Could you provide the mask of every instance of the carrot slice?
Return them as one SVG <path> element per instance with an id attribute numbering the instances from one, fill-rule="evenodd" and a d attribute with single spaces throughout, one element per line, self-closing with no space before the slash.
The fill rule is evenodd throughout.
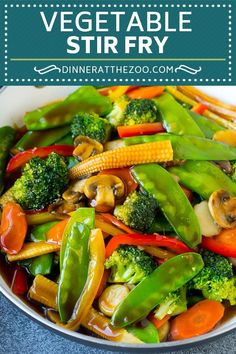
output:
<path id="1" fill-rule="evenodd" d="M 200 103 L 196 105 L 190 110 L 201 115 L 204 115 L 202 114 L 206 111 L 204 110 L 207 110 L 207 106 L 203 104 Z"/>
<path id="2" fill-rule="evenodd" d="M 151 99 L 155 97 L 160 96 L 163 92 L 165 88 L 164 86 L 150 86 L 146 87 L 141 87 L 135 90 L 133 90 L 129 93 L 126 94 L 132 99 L 138 99 L 142 98 L 147 99 Z"/>
<path id="3" fill-rule="evenodd" d="M 170 315 L 166 315 L 163 319 L 160 320 L 156 318 L 155 317 L 154 313 L 151 313 L 148 317 L 148 318 L 154 325 L 157 329 L 158 329 L 164 325 L 171 317 Z"/>
<path id="4" fill-rule="evenodd" d="M 69 220 L 69 218 L 64 220 L 63 220 L 54 225 L 47 233 L 47 241 L 49 242 L 58 243 L 56 244 L 61 244 L 63 233 L 67 224 Z"/>
<path id="5" fill-rule="evenodd" d="M 185 312 L 176 317 L 172 322 L 171 327 L 170 336 L 172 340 L 180 340 L 190 338 L 197 336 L 202 335 L 208 332 L 214 328 L 217 323 L 221 320 L 224 314 L 224 306 L 220 302 L 211 300 L 204 300 L 199 302 Z"/>

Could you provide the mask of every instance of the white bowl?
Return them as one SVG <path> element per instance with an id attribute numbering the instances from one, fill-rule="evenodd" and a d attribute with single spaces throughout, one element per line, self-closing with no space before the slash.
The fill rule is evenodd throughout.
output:
<path id="1" fill-rule="evenodd" d="M 120 343 L 111 342 L 76 332 L 69 331 L 52 323 L 36 312 L 19 298 L 13 294 L 1 275 L 0 276 L 0 291 L 14 304 L 32 318 L 37 321 L 60 334 L 88 345 L 92 346 L 101 347 L 108 350 L 118 350 L 130 352 L 138 352 L 142 353 L 146 352 L 167 351 L 175 350 L 199 344 L 201 342 L 211 340 L 236 328 L 236 316 L 233 317 L 214 330 L 204 335 L 185 340 L 155 344 L 131 345 Z M 0 109 L 1 115 L 0 122 L 0 126 L 15 124 L 22 125 L 23 121 L 22 118 L 25 112 L 38 107 L 41 105 L 53 100 L 64 97 L 76 89 L 74 86 L 59 87 L 48 87 L 39 88 L 31 87 L 11 87 L 3 88 L 0 95 Z M 211 87 L 200 87 L 203 91 L 229 103 L 236 104 L 236 87 Z"/>

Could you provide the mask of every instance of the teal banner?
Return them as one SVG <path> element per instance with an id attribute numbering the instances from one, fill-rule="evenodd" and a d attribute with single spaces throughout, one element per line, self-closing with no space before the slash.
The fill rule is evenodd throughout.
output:
<path id="1" fill-rule="evenodd" d="M 230 0 L 89 0 L 47 0 L 1 0 L 0 7 L 1 62 L 0 85 L 69 85 L 88 84 L 100 86 L 109 85 L 176 85 L 236 85 L 236 0 Z"/>

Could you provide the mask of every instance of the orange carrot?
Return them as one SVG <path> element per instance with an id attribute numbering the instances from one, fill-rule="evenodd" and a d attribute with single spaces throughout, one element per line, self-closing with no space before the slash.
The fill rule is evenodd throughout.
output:
<path id="1" fill-rule="evenodd" d="M 203 115 L 204 112 L 207 108 L 207 106 L 203 104 L 197 104 L 196 106 L 192 106 L 194 107 L 190 110 L 201 115 Z"/>
<path id="2" fill-rule="evenodd" d="M 220 302 L 211 300 L 204 300 L 199 302 L 185 312 L 181 314 L 174 319 L 171 324 L 171 328 L 170 335 L 172 340 L 180 340 L 190 338 L 204 334 L 208 332 L 214 328 L 217 323 L 221 320 L 224 314 L 224 306 Z"/>
<path id="3" fill-rule="evenodd" d="M 165 88 L 164 86 L 150 86 L 146 87 L 141 87 L 135 90 L 133 90 L 129 93 L 127 95 L 132 99 L 138 99 L 142 98 L 147 99 L 151 99 L 155 97 L 160 96 L 163 92 Z"/>
<path id="4" fill-rule="evenodd" d="M 69 220 L 69 218 L 66 219 L 61 221 L 56 224 L 48 231 L 46 237 L 47 235 L 47 241 L 50 242 L 55 242 L 53 243 L 61 244 L 63 233 L 67 224 Z"/>
<path id="5" fill-rule="evenodd" d="M 148 317 L 149 320 L 154 324 L 157 329 L 158 329 L 164 325 L 171 317 L 170 315 L 166 315 L 163 319 L 160 320 L 155 317 L 154 313 L 151 313 Z"/>
<path id="6" fill-rule="evenodd" d="M 109 92 L 116 90 L 117 86 L 111 86 L 113 87 L 108 87 L 100 89 L 99 92 L 100 94 L 104 96 L 108 96 L 109 94 Z"/>

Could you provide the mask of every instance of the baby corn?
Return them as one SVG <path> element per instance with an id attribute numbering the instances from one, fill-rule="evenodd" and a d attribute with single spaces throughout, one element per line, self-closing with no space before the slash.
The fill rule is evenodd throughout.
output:
<path id="1" fill-rule="evenodd" d="M 116 150 L 103 152 L 103 153 L 93 156 L 86 160 L 80 163 L 71 169 L 69 173 L 71 179 L 75 179 L 81 176 L 107 169 L 128 167 L 134 165 L 150 163 L 159 162 L 167 162 L 173 160 L 173 152 L 170 140 L 165 141 L 148 143 L 129 146 L 120 148 Z"/>
<path id="2" fill-rule="evenodd" d="M 59 251 L 61 247 L 57 244 L 52 244 L 42 241 L 40 242 L 32 242 L 26 243 L 18 254 L 12 255 L 7 255 L 8 261 L 10 261 L 10 262 L 23 260 L 39 256 L 50 253 Z"/>

